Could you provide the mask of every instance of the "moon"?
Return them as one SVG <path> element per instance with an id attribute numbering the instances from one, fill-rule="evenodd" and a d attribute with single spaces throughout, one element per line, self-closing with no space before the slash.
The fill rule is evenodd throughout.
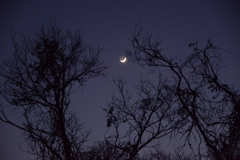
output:
<path id="1" fill-rule="evenodd" d="M 125 63 L 127 60 L 128 59 L 124 56 L 120 56 L 120 61 L 121 63 Z"/>

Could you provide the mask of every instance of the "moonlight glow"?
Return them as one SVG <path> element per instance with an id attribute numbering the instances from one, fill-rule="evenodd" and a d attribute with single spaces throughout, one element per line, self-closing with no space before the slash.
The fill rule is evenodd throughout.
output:
<path id="1" fill-rule="evenodd" d="M 124 56 L 120 56 L 120 61 L 121 63 L 125 63 L 127 60 L 128 59 Z"/>

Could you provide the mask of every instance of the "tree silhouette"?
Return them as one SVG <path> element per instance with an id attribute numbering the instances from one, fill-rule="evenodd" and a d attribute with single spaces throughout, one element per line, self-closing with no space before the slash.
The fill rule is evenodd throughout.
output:
<path id="1" fill-rule="evenodd" d="M 239 159 L 240 154 L 240 96 L 239 91 L 234 89 L 234 86 L 223 83 L 220 79 L 219 71 L 221 67 L 221 53 L 222 49 L 214 46 L 210 40 L 208 40 L 207 45 L 201 49 L 198 46 L 198 42 L 190 43 L 189 46 L 193 48 L 193 53 L 184 59 L 179 59 L 176 57 L 170 55 L 164 54 L 162 49 L 160 47 L 161 43 L 158 39 L 153 41 L 151 34 L 144 35 L 142 29 L 138 29 L 136 27 L 131 40 L 133 48 L 126 51 L 129 60 L 143 67 L 148 66 L 152 74 L 157 71 L 162 72 L 162 75 L 167 72 L 164 77 L 168 80 L 169 84 L 165 84 L 166 91 L 171 94 L 167 96 L 169 100 L 174 99 L 172 106 L 168 108 L 174 112 L 176 117 L 172 119 L 174 124 L 174 131 L 170 134 L 173 138 L 179 135 L 185 140 L 183 145 L 188 144 L 191 148 L 193 143 L 197 143 L 198 145 L 199 153 L 201 153 L 201 147 L 206 146 L 210 157 L 210 155 L 215 159 Z M 147 97 L 154 100 L 154 95 Z M 162 114 L 158 110 L 156 114 Z M 141 93 L 146 93 L 143 89 Z"/>
<path id="2" fill-rule="evenodd" d="M 151 34 L 144 35 L 141 29 L 136 28 L 131 39 L 132 45 L 132 49 L 126 49 L 127 56 L 130 62 L 134 62 L 143 67 L 147 66 L 152 74 L 160 72 L 158 83 L 154 83 L 148 78 L 145 80 L 141 79 L 136 87 L 132 90 L 126 89 L 125 86 L 126 82 L 122 78 L 114 79 L 118 91 L 112 95 L 112 100 L 108 103 L 108 107 L 104 109 L 107 115 L 107 125 L 109 129 L 105 137 L 108 143 L 117 148 L 121 149 L 123 154 L 128 155 L 128 159 L 135 157 L 140 150 L 150 146 L 159 141 L 160 138 L 169 136 L 171 140 L 179 137 L 184 140 L 182 147 L 187 145 L 192 149 L 194 156 L 207 156 L 213 159 L 222 160 L 239 159 L 240 154 L 240 96 L 239 91 L 234 89 L 234 86 L 223 83 L 220 79 L 219 71 L 221 67 L 221 53 L 222 49 L 214 46 L 209 39 L 207 45 L 201 49 L 198 46 L 198 42 L 190 43 L 188 46 L 193 48 L 193 53 L 184 59 L 179 59 L 168 54 L 164 54 L 161 47 L 161 43 L 158 39 L 153 41 Z M 196 154 L 195 146 L 198 149 Z M 206 151 L 201 149 L 206 147 Z"/>
<path id="3" fill-rule="evenodd" d="M 83 42 L 80 32 L 76 32 L 64 31 L 56 26 L 53 22 L 42 26 L 36 33 L 34 39 L 23 35 L 21 43 L 17 42 L 16 36 L 12 35 L 13 44 L 14 46 L 13 57 L 5 61 L 1 68 L 0 74 L 4 81 L 2 85 L 0 94 L 10 106 L 22 112 L 21 116 L 25 121 L 21 124 L 8 118 L 5 109 L 6 109 L 2 104 L 0 112 L 1 113 L 0 120 L 16 127 L 23 131 L 23 136 L 28 146 L 27 152 L 36 156 L 36 159 L 63 159 L 68 160 L 79 159 L 81 154 L 82 146 L 87 140 L 90 130 L 84 130 L 83 125 L 76 116 L 74 112 L 69 109 L 70 101 L 70 95 L 77 89 L 83 87 L 87 80 L 100 76 L 104 76 L 104 72 L 107 67 L 99 58 L 101 51 L 99 48 L 95 49 L 89 45 Z"/>
<path id="4" fill-rule="evenodd" d="M 122 77 L 113 80 L 117 87 L 117 93 L 113 93 L 111 100 L 108 104 L 108 106 L 104 109 L 107 115 L 107 125 L 109 129 L 105 136 L 106 140 L 108 143 L 121 151 L 119 157 L 128 155 L 126 159 L 134 159 L 138 155 L 139 151 L 146 147 L 152 147 L 158 139 L 168 135 L 171 133 L 175 125 L 173 122 L 176 116 L 174 114 L 175 112 L 171 108 L 176 101 L 174 95 L 165 87 L 168 86 L 168 81 L 160 78 L 160 82 L 156 85 L 152 84 L 149 79 L 141 80 L 135 88 L 136 89 L 134 93 L 129 90 L 125 88 L 126 82 Z"/>

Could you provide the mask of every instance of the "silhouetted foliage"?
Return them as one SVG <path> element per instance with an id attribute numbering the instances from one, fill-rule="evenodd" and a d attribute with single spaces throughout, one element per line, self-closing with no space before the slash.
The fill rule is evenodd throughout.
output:
<path id="1" fill-rule="evenodd" d="M 184 141 L 182 147 L 188 145 L 192 150 L 194 155 L 200 157 L 207 156 L 212 159 L 223 160 L 228 160 L 239 159 L 240 153 L 240 96 L 239 91 L 234 89 L 234 86 L 223 83 L 220 79 L 219 71 L 220 67 L 222 49 L 214 46 L 209 39 L 207 45 L 201 49 L 198 46 L 198 42 L 190 43 L 189 46 L 193 49 L 193 53 L 184 59 L 179 59 L 168 54 L 164 54 L 159 39 L 152 41 L 152 34 L 143 35 L 142 30 L 136 27 L 131 40 L 133 48 L 126 50 L 129 61 L 136 63 L 143 67 L 147 66 L 152 74 L 160 71 L 159 82 L 155 84 L 149 80 L 141 80 L 134 91 L 129 90 L 124 88 L 126 82 L 121 79 L 115 79 L 114 82 L 117 86 L 117 93 L 112 94 L 112 99 L 105 110 L 107 115 L 107 126 L 110 127 L 106 140 L 113 145 L 129 155 L 129 160 L 133 157 L 142 149 L 163 136 L 178 137 Z M 196 154 L 193 144 L 199 149 Z"/>
<path id="2" fill-rule="evenodd" d="M 185 139 L 185 143 L 189 143 L 190 148 L 192 143 L 194 143 L 194 139 L 198 139 L 199 151 L 202 143 L 206 145 L 212 156 L 217 159 L 238 159 L 240 151 L 240 127 L 239 123 L 240 117 L 240 95 L 238 90 L 235 90 L 233 84 L 232 86 L 221 82 L 219 72 L 221 59 L 220 48 L 214 46 L 209 39 L 205 48 L 199 49 L 197 40 L 195 43 L 190 43 L 189 47 L 193 47 L 193 53 L 185 59 L 181 60 L 169 55 L 165 55 L 160 47 L 161 42 L 157 40 L 152 43 L 151 35 L 143 36 L 142 31 L 136 29 L 133 35 L 132 40 L 133 50 L 128 50 L 127 53 L 128 57 L 133 61 L 142 66 L 148 65 L 152 71 L 164 69 L 172 74 L 166 78 L 172 83 L 168 85 L 170 91 L 177 101 L 175 103 L 172 107 L 178 109 L 178 118 L 174 119 L 174 122 L 177 126 L 174 135 L 181 134 Z"/>
<path id="3" fill-rule="evenodd" d="M 0 112 L 1 113 L 0 120 L 16 127 L 23 131 L 23 135 L 28 146 L 27 152 L 35 155 L 36 159 L 68 160 L 79 159 L 81 154 L 82 146 L 87 140 L 90 131 L 84 129 L 82 124 L 76 116 L 74 112 L 69 109 L 70 101 L 70 95 L 79 88 L 84 86 L 88 79 L 104 76 L 104 72 L 107 67 L 104 63 L 99 60 L 99 55 L 101 52 L 100 48 L 95 49 L 89 45 L 83 42 L 80 32 L 76 32 L 64 31 L 51 22 L 37 31 L 34 38 L 23 36 L 21 43 L 17 41 L 15 35 L 12 35 L 13 44 L 14 46 L 13 57 L 5 61 L 4 65 L 2 65 L 0 74 L 4 79 L 4 83 L 1 87 L 1 94 L 9 105 L 15 109 L 19 109 L 22 113 L 21 117 L 25 120 L 22 124 L 9 119 L 2 105 Z"/>

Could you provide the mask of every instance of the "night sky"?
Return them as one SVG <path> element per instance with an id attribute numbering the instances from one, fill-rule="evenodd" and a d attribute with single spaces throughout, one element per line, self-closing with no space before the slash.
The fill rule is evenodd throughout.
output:
<path id="1" fill-rule="evenodd" d="M 22 1 L 14 0 L 2 0 L 0 3 L 0 58 L 1 62 L 8 57 L 11 56 L 12 44 L 10 32 L 17 33 L 33 35 L 42 24 L 50 22 L 51 19 L 56 19 L 57 26 L 74 31 L 81 30 L 85 42 L 90 44 L 95 47 L 99 46 L 104 49 L 100 57 L 110 66 L 106 72 L 109 75 L 105 78 L 96 78 L 87 82 L 85 87 L 72 95 L 71 108 L 76 111 L 83 122 L 86 128 L 91 128 L 92 132 L 90 136 L 92 142 L 98 140 L 102 140 L 106 127 L 105 116 L 102 107 L 106 106 L 111 94 L 116 88 L 110 81 L 112 77 L 115 77 L 120 75 L 128 79 L 129 87 L 135 84 L 140 76 L 140 73 L 146 73 L 142 68 L 130 63 L 119 63 L 119 57 L 125 54 L 124 50 L 131 47 L 130 39 L 136 23 L 143 28 L 145 32 L 153 33 L 155 37 L 159 36 L 162 41 L 162 47 L 165 53 L 178 56 L 182 58 L 192 53 L 188 43 L 198 41 L 200 46 L 204 47 L 208 39 L 211 39 L 214 45 L 225 49 L 230 52 L 223 55 L 223 61 L 226 66 L 222 70 L 222 79 L 227 83 L 235 83 L 236 88 L 240 89 L 240 47 L 240 2 L 237 0 L 233 1 L 217 0 L 186 1 L 186 0 L 165 1 L 161 0 L 88 0 L 74 0 L 70 1 L 56 0 Z M 18 144 L 22 142 L 21 131 L 0 122 L 0 159 L 8 160 L 25 159 L 27 154 L 23 152 L 19 149 Z M 13 120 L 20 121 L 18 111 L 16 111 L 9 115 Z"/>

